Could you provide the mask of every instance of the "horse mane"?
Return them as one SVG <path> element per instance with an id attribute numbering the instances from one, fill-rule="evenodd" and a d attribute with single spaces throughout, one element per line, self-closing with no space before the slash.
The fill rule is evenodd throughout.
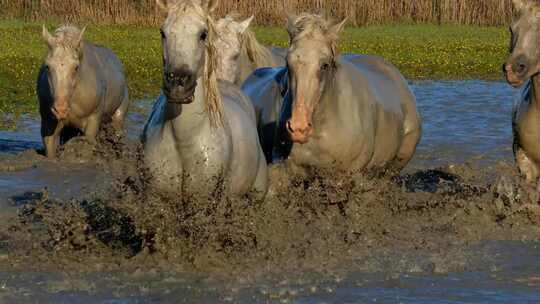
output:
<path id="1" fill-rule="evenodd" d="M 215 127 L 223 124 L 223 117 L 222 102 L 218 84 L 217 71 L 218 62 L 217 51 L 214 42 L 217 38 L 217 36 L 214 19 L 207 15 L 208 33 L 208 39 L 206 43 L 205 62 L 203 77 L 203 81 L 206 89 L 205 92 L 205 100 L 206 110 L 209 116 L 211 125 Z"/>
<path id="2" fill-rule="evenodd" d="M 209 118 L 211 126 L 214 127 L 222 126 L 223 122 L 223 115 L 221 95 L 220 96 L 217 74 L 218 59 L 217 55 L 217 51 L 214 43 L 218 37 L 215 22 L 212 16 L 207 12 L 194 0 L 169 0 L 169 4 L 172 5 L 171 10 L 184 11 L 189 8 L 193 8 L 197 14 L 205 20 L 208 28 L 208 37 L 205 46 L 205 65 L 203 71 L 203 83 L 205 87 L 205 108 Z"/>
<path id="3" fill-rule="evenodd" d="M 251 62 L 255 65 L 259 67 L 266 66 L 273 66 L 275 63 L 272 55 L 269 49 L 264 46 L 258 42 L 254 33 L 251 29 L 247 29 L 243 35 L 243 39 L 242 46 L 248 57 Z"/>
<path id="4" fill-rule="evenodd" d="M 82 30 L 72 25 L 65 24 L 54 31 L 53 37 L 55 40 L 56 44 L 65 48 L 76 50 L 80 47 L 79 40 Z"/>
<path id="5" fill-rule="evenodd" d="M 259 43 L 254 32 L 249 28 L 241 35 L 241 43 L 242 51 L 245 52 L 248 57 L 249 61 L 258 67 L 268 66 L 272 66 L 276 64 L 273 59 L 273 56 L 270 50 L 263 45 Z M 238 22 L 240 15 L 236 12 L 232 12 L 222 19 L 228 23 L 228 24 Z"/>
<path id="6" fill-rule="evenodd" d="M 315 39 L 329 43 L 334 57 L 338 55 L 338 48 L 339 36 L 331 30 L 333 21 L 325 19 L 322 15 L 316 14 L 303 13 L 298 16 L 295 19 L 292 23 L 288 25 L 288 29 L 291 36 L 291 45 L 301 39 L 306 38 Z"/>

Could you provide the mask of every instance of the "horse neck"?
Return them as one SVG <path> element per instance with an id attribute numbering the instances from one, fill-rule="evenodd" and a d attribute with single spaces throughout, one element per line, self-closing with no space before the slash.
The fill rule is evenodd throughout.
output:
<path id="1" fill-rule="evenodd" d="M 95 85 L 97 85 L 96 73 L 95 64 L 90 61 L 94 58 L 94 54 L 90 54 L 89 45 L 85 42 L 83 42 L 82 51 L 82 59 L 79 65 L 79 70 L 76 77 L 77 84 L 74 91 L 74 95 L 85 96 L 87 92 L 86 88 L 89 87 L 95 88 Z"/>
<path id="2" fill-rule="evenodd" d="M 319 126 L 329 121 L 341 121 L 342 118 L 339 117 L 340 107 L 340 103 L 338 99 L 337 100 L 339 89 L 340 84 L 337 80 L 338 73 L 340 73 L 343 71 L 338 67 L 334 74 L 330 80 L 325 86 L 319 103 L 315 109 L 313 116 L 313 126 Z"/>
<path id="3" fill-rule="evenodd" d="M 166 118 L 172 118 L 172 125 L 175 132 L 175 137 L 186 140 L 196 137 L 201 131 L 207 128 L 203 128 L 210 123 L 209 117 L 206 109 L 205 102 L 206 90 L 203 77 L 199 77 L 193 100 L 190 104 L 174 104 L 166 103 L 165 116 Z"/>

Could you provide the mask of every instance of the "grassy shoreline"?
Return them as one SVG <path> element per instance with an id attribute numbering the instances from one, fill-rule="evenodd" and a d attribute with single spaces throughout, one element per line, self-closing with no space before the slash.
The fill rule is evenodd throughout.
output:
<path id="1" fill-rule="evenodd" d="M 378 55 L 383 57 L 397 66 L 407 78 L 414 80 L 419 79 L 500 79 L 501 75 L 500 67 L 507 54 L 508 36 L 507 29 L 500 27 L 449 26 L 423 25 L 402 25 L 400 26 L 373 26 L 361 28 L 348 28 L 342 38 L 340 51 Z M 5 116 L 7 114 L 36 113 L 35 80 L 39 67 L 46 52 L 46 47 L 41 38 L 41 24 L 16 20 L 0 20 L 0 112 Z M 158 29 L 153 27 L 140 27 L 120 25 L 90 25 L 87 30 L 86 38 L 93 42 L 107 46 L 116 52 L 123 62 L 130 87 L 130 94 L 133 99 L 150 99 L 158 95 L 161 82 L 161 47 Z M 284 47 L 289 43 L 285 29 L 276 27 L 255 28 L 257 36 L 262 43 Z M 7 123 L 0 118 L 0 128 Z M 49 29 L 53 29 L 55 25 L 48 23 Z"/>

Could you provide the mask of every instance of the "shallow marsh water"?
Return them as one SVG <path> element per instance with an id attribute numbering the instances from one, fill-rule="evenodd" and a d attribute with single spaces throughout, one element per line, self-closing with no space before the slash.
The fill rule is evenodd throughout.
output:
<path id="1" fill-rule="evenodd" d="M 216 303 L 229 302 L 250 303 L 254 302 L 271 303 L 540 303 L 540 246 L 531 235 L 522 239 L 518 232 L 512 241 L 479 241 L 470 246 L 449 242 L 440 248 L 419 244 L 420 250 L 373 248 L 369 254 L 364 254 L 324 273 L 285 273 L 267 278 L 263 275 L 243 275 L 234 280 L 222 279 L 192 273 L 181 275 L 177 273 L 128 271 L 124 274 L 102 272 L 87 274 L 13 271 L 9 266 L 0 267 L 0 299 L 6 302 L 103 303 Z M 452 164 L 468 163 L 475 167 L 486 168 L 501 162 L 512 162 L 511 139 L 511 109 L 516 92 L 503 82 L 467 81 L 423 81 L 412 83 L 424 122 L 424 134 L 416 155 L 406 172 Z M 110 184 L 111 175 L 99 169 L 87 168 L 83 163 L 78 172 L 49 163 L 39 167 L 21 170 L 8 166 L 0 169 L 0 207 L 12 211 L 44 187 L 48 187 L 52 195 L 64 199 L 102 185 Z M 38 120 L 23 116 L 16 131 L 0 131 L 0 149 L 6 158 L 16 158 L 19 152 L 41 146 Z M 142 102 L 136 105 L 128 123 L 129 137 L 136 140 L 151 104 Z M 539 232 L 539 228 L 530 226 L 523 229 Z M 8 259 L 5 255 L 0 254 L 0 261 Z M 449 229 L 443 225 L 435 229 Z M 76 181 L 77 187 L 68 186 Z"/>
<path id="2" fill-rule="evenodd" d="M 482 160 L 494 162 L 511 159 L 511 110 L 517 90 L 513 89 L 504 82 L 478 81 L 417 81 L 410 84 L 418 100 L 419 109 L 423 120 L 423 137 L 411 167 L 431 167 L 444 164 L 478 160 Z M 39 121 L 32 117 L 24 116 L 18 120 L 16 131 L 0 131 L 0 152 L 6 153 L 17 153 L 29 148 L 41 148 L 41 139 L 39 133 Z M 152 105 L 152 100 L 135 103 L 127 124 L 129 136 L 134 139 L 140 134 L 145 120 L 145 114 L 149 112 Z"/>

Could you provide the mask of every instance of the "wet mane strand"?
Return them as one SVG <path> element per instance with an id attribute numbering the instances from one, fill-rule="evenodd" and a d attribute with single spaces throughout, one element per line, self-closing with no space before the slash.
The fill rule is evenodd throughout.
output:
<path id="1" fill-rule="evenodd" d="M 204 20 L 205 20 L 208 28 L 208 37 L 205 44 L 205 64 L 203 72 L 203 81 L 205 88 L 205 107 L 212 127 L 222 126 L 223 120 L 222 102 L 217 79 L 217 68 L 218 64 L 217 51 L 214 43 L 217 39 L 217 35 L 215 22 L 211 15 L 202 8 L 199 4 L 192 0 L 169 0 L 170 9 L 179 12 L 184 13 L 191 8 Z"/>
<path id="2" fill-rule="evenodd" d="M 271 66 L 275 64 L 273 61 L 273 57 L 270 51 L 266 47 L 259 43 L 254 32 L 249 28 L 241 35 L 241 45 L 242 51 L 245 51 L 247 55 L 250 62 L 257 66 Z M 236 12 L 232 12 L 222 19 L 222 20 L 226 22 L 227 26 L 234 22 L 238 22 L 240 18 L 240 14 Z"/>
<path id="3" fill-rule="evenodd" d="M 243 42 L 242 44 L 248 56 L 249 60 L 257 66 L 270 66 L 274 65 L 273 58 L 271 52 L 266 47 L 259 43 L 256 38 L 255 34 L 251 29 L 247 29 L 243 36 Z"/>

